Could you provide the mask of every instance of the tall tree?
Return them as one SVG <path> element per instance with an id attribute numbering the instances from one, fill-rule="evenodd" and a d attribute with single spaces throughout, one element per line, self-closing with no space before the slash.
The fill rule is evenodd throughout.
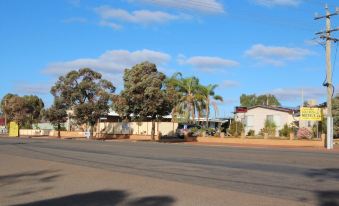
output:
<path id="1" fill-rule="evenodd" d="M 68 118 L 67 111 L 67 106 L 61 99 L 57 98 L 55 98 L 53 105 L 48 109 L 45 111 L 44 115 L 46 119 L 50 121 L 51 124 L 57 128 L 59 138 L 61 137 L 60 135 L 61 125 L 65 123 L 66 122 Z"/>
<path id="2" fill-rule="evenodd" d="M 259 105 L 274 106 L 278 106 L 282 105 L 280 103 L 275 96 L 271 94 L 263 95 L 256 96 L 255 94 L 245 95 L 247 94 L 242 94 L 240 97 L 240 102 L 241 106 L 248 107 L 256 106 Z"/>
<path id="3" fill-rule="evenodd" d="M 29 117 L 28 108 L 26 107 L 26 103 L 24 98 L 19 96 L 13 96 L 9 98 L 8 98 L 6 102 L 6 106 L 4 107 L 4 111 L 7 115 L 8 120 L 11 121 L 15 121 L 18 125 L 19 130 L 20 131 L 21 126 L 22 127 Z M 20 136 L 20 132 L 19 132 L 19 136 Z"/>
<path id="4" fill-rule="evenodd" d="M 6 121 L 8 122 L 10 121 L 14 121 L 18 123 L 19 127 L 30 128 L 32 128 L 32 123 L 36 123 L 40 120 L 41 114 L 42 109 L 43 111 L 44 104 L 41 98 L 38 97 L 34 95 L 25 96 L 21 97 L 17 95 L 8 93 L 10 94 L 5 95 L 2 100 L 1 103 L 1 108 L 4 113 L 6 117 Z"/>
<path id="5" fill-rule="evenodd" d="M 23 98 L 25 102 L 25 106 L 27 109 L 28 116 L 25 122 L 25 127 L 27 128 L 31 128 L 32 126 L 32 124 L 37 123 L 40 121 L 42 115 L 41 114 L 42 111 L 44 107 L 44 103 L 42 99 L 35 95 L 25 95 L 27 96 L 23 96 Z"/>
<path id="6" fill-rule="evenodd" d="M 90 131 L 90 137 L 93 137 L 93 127 L 100 116 L 108 114 L 109 110 L 109 103 L 111 96 L 114 92 L 115 88 L 112 83 L 107 80 L 103 79 L 101 74 L 92 70 L 88 68 L 84 68 L 77 71 L 74 70 L 68 73 L 64 76 L 60 76 L 58 80 L 55 85 L 51 88 L 51 92 L 55 98 L 61 98 L 67 106 L 67 108 L 71 109 L 75 112 L 73 118 L 80 124 L 86 124 Z"/>
<path id="7" fill-rule="evenodd" d="M 222 103 L 223 99 L 220 95 L 216 95 L 214 89 L 219 85 L 213 84 L 208 84 L 210 85 L 200 87 L 200 91 L 201 91 L 203 96 L 204 96 L 206 108 L 205 107 L 206 115 L 206 126 L 208 126 L 209 120 L 210 110 L 211 98 L 215 100 L 221 101 Z M 216 105 L 215 103 L 214 105 Z M 215 109 L 216 111 L 216 108 Z"/>
<path id="8" fill-rule="evenodd" d="M 181 73 L 175 73 L 173 76 L 166 81 L 167 85 L 174 87 L 176 91 L 180 94 L 180 98 L 177 102 L 175 106 L 175 111 L 179 113 L 179 116 L 184 117 L 186 117 L 187 121 L 191 122 L 195 122 L 195 118 L 196 112 L 202 112 L 199 110 L 203 108 L 199 105 L 199 103 L 202 99 L 201 97 L 202 95 L 200 91 L 199 92 L 200 86 L 199 79 L 195 77 L 191 77 L 185 78 L 182 77 Z"/>
<path id="9" fill-rule="evenodd" d="M 9 93 L 4 96 L 3 97 L 0 104 L 1 110 L 3 114 L 5 117 L 6 124 L 13 119 L 10 119 L 8 107 L 6 106 L 9 106 L 8 102 L 10 98 L 12 98 L 14 96 L 18 96 L 18 95 L 10 93 Z"/>
<path id="10" fill-rule="evenodd" d="M 124 82 L 124 88 L 121 92 L 120 96 L 115 98 L 114 104 L 114 108 L 120 115 L 127 116 L 133 114 L 135 117 L 143 119 L 151 119 L 152 123 L 151 137 L 153 141 L 155 138 L 155 120 L 159 117 L 170 114 L 171 109 L 171 105 L 169 99 L 165 90 L 164 89 L 164 81 L 166 77 L 164 74 L 158 71 L 155 64 L 148 62 L 143 62 L 134 66 L 130 69 L 125 69 L 123 78 Z"/>

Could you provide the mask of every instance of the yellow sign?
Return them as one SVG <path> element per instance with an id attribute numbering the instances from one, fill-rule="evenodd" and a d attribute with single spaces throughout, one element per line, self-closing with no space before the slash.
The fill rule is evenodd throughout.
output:
<path id="1" fill-rule="evenodd" d="M 10 122 L 9 131 L 9 136 L 12 137 L 18 137 L 19 135 L 19 128 L 17 123 L 15 122 Z"/>
<path id="2" fill-rule="evenodd" d="M 314 108 L 306 107 L 302 107 L 300 111 L 300 120 L 311 121 L 321 121 L 322 119 L 322 109 L 320 108 Z"/>

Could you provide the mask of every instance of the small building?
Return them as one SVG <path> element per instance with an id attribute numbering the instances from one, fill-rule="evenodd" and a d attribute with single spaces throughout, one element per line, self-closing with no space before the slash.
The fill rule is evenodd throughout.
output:
<path id="1" fill-rule="evenodd" d="M 250 130 L 254 130 L 255 134 L 259 134 L 261 129 L 263 129 L 265 124 L 266 119 L 273 121 L 277 125 L 276 131 L 276 135 L 278 135 L 278 131 L 286 124 L 290 125 L 298 121 L 295 114 L 299 111 L 299 109 L 273 106 L 258 105 L 256 106 L 246 108 L 242 107 L 237 107 L 241 109 L 236 109 L 235 114 L 235 120 L 243 123 L 245 128 L 246 135 Z"/>

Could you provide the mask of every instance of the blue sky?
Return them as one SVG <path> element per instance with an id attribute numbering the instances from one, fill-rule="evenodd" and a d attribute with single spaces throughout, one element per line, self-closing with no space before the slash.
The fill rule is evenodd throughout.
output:
<path id="1" fill-rule="evenodd" d="M 304 92 L 304 99 L 315 99 L 319 102 L 325 101 L 325 88 L 321 86 L 325 76 L 325 67 L 324 48 L 313 39 L 317 31 L 324 30 L 325 20 L 314 21 L 315 11 L 323 15 L 325 1 L 317 0 L 181 0 L 174 1 L 168 0 L 64 0 L 56 1 L 34 0 L 27 1 L 15 0 L 1 0 L 0 5 L 0 64 L 1 72 L 0 97 L 9 92 L 22 95 L 35 94 L 43 98 L 47 106 L 53 102 L 49 90 L 59 76 L 71 70 L 88 67 L 98 70 L 120 90 L 122 86 L 122 73 L 124 69 L 146 60 L 157 63 L 159 70 L 170 76 L 175 72 L 180 72 L 186 77 L 197 76 L 203 84 L 218 84 L 217 93 L 223 96 L 225 101 L 219 104 L 220 116 L 230 116 L 234 106 L 239 105 L 239 97 L 242 93 L 249 94 L 262 94 L 271 93 L 276 95 L 284 106 L 298 106 L 301 101 L 301 88 Z M 333 70 L 333 85 L 339 85 L 338 61 Z M 337 0 L 327 0 L 332 11 L 339 5 Z M 333 16 L 332 28 L 339 26 L 339 16 Z M 332 59 L 334 63 L 337 45 L 332 46 Z M 339 32 L 333 36 L 339 38 Z"/>

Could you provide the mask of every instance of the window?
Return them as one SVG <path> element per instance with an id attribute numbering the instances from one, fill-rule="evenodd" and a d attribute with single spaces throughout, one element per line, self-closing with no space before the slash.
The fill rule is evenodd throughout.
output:
<path id="1" fill-rule="evenodd" d="M 274 121 L 274 115 L 268 115 L 267 114 L 266 119 L 271 122 Z"/>

